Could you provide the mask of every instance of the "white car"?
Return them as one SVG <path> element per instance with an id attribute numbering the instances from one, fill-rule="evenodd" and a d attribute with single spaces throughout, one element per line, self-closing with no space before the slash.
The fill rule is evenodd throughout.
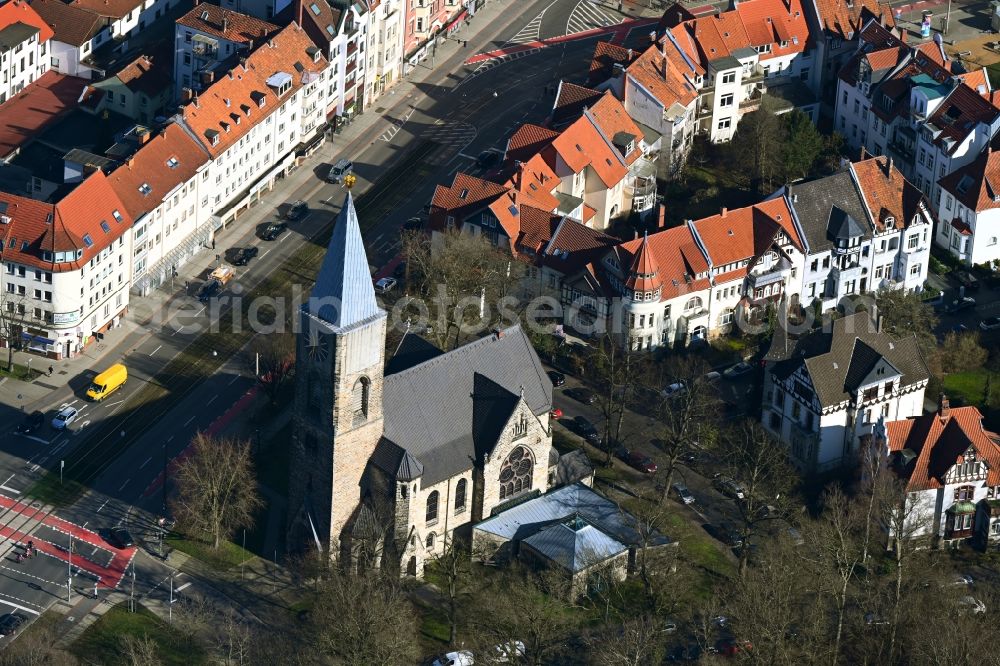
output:
<path id="1" fill-rule="evenodd" d="M 986 607 L 983 602 L 971 596 L 965 596 L 959 599 L 958 604 L 962 610 L 968 611 L 974 614 L 986 613 Z"/>
<path id="2" fill-rule="evenodd" d="M 679 396 L 683 394 L 687 391 L 686 385 L 681 381 L 669 385 L 660 393 L 665 397 L 669 398 Z"/>
<path id="3" fill-rule="evenodd" d="M 983 320 L 979 322 L 979 328 L 983 331 L 990 331 L 1000 329 L 1000 317 L 990 317 Z"/>
<path id="4" fill-rule="evenodd" d="M 74 421 L 78 414 L 78 410 L 72 407 L 65 407 L 59 411 L 52 421 L 52 427 L 59 430 L 64 429 L 70 425 Z"/>
<path id="5" fill-rule="evenodd" d="M 377 294 L 385 294 L 391 291 L 396 286 L 397 282 L 393 277 L 382 277 L 374 283 L 374 288 Z"/>
<path id="6" fill-rule="evenodd" d="M 432 666 L 474 666 L 474 661 L 473 652 L 466 650 L 450 652 L 440 656 L 432 662 Z"/>
<path id="7" fill-rule="evenodd" d="M 952 584 L 969 586 L 973 585 L 974 581 L 973 577 L 969 574 L 965 573 L 958 573 L 953 576 L 951 580 Z"/>

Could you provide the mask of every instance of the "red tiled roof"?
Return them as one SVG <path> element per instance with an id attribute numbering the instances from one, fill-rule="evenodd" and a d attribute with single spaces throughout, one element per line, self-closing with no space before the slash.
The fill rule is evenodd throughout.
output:
<path id="1" fill-rule="evenodd" d="M 169 69 L 169 63 L 165 66 L 155 65 L 152 59 L 146 56 L 140 56 L 117 73 L 116 77 L 133 93 L 142 93 L 149 97 L 155 97 L 172 86 L 172 75 Z"/>
<path id="2" fill-rule="evenodd" d="M 183 120 L 214 158 L 245 135 L 258 123 L 279 108 L 282 99 L 293 95 L 302 87 L 304 77 L 313 75 L 327 66 L 327 61 L 321 55 L 316 63 L 307 51 L 316 49 L 304 31 L 293 23 L 251 53 L 243 65 L 238 65 L 226 75 L 222 75 L 206 90 L 181 110 Z M 276 91 L 266 83 L 269 78 L 281 72 L 291 77 L 291 88 L 279 98 Z M 211 136 L 217 137 L 218 142 L 213 146 Z M 295 66 L 301 64 L 301 71 Z"/>
<path id="3" fill-rule="evenodd" d="M 0 6 L 0 30 L 20 22 L 35 28 L 39 31 L 38 42 L 43 43 L 52 38 L 54 33 L 52 29 L 38 13 L 26 2 L 19 0 L 14 0 Z"/>
<path id="4" fill-rule="evenodd" d="M 697 51 L 683 54 L 673 40 L 663 37 L 660 44 L 650 45 L 627 69 L 627 76 L 652 94 L 666 110 L 675 104 L 688 108 L 697 98 L 698 94 L 692 83 L 695 76 L 704 73 L 704 68 L 698 64 Z M 675 33 L 682 33 L 682 37 L 687 38 L 686 24 L 673 29 Z M 664 67 L 663 49 L 667 52 L 666 67 Z"/>
<path id="5" fill-rule="evenodd" d="M 708 277 L 696 278 L 700 274 L 708 274 L 708 263 L 695 241 L 690 229 L 686 226 L 680 226 L 655 233 L 642 239 L 637 239 L 621 244 L 617 249 L 620 253 L 627 253 L 627 257 L 620 257 L 619 265 L 625 266 L 629 257 L 636 257 L 644 243 L 648 243 L 651 261 L 657 269 L 657 278 L 661 285 L 661 300 L 669 300 L 684 294 L 709 288 L 710 284 Z"/>
<path id="6" fill-rule="evenodd" d="M 545 249 L 545 263 L 566 275 L 594 261 L 609 248 L 620 241 L 572 219 L 564 218 L 556 228 L 548 245 Z"/>
<path id="7" fill-rule="evenodd" d="M 972 232 L 971 228 L 968 223 L 963 220 L 959 218 L 954 218 L 950 223 L 952 227 L 958 231 L 961 235 L 966 236 L 971 236 Z"/>
<path id="8" fill-rule="evenodd" d="M 102 171 L 98 170 L 90 175 L 55 205 L 0 192 L 0 202 L 7 205 L 5 215 L 10 221 L 0 226 L 0 261 L 10 261 L 57 272 L 78 269 L 130 229 L 133 220 L 119 199 Z M 82 250 L 80 258 L 71 262 L 54 263 L 42 259 L 42 252 L 61 252 Z M 113 214 L 117 211 L 121 218 L 120 222 Z"/>
<path id="9" fill-rule="evenodd" d="M 614 64 L 620 64 L 626 68 L 639 54 L 631 49 L 607 42 L 600 41 L 597 45 L 589 67 L 588 82 L 592 85 L 602 83 L 614 75 Z"/>
<path id="10" fill-rule="evenodd" d="M 985 68 L 980 68 L 970 72 L 957 74 L 956 77 L 967 86 L 975 91 L 981 96 L 990 101 L 992 92 L 990 82 Z"/>
<path id="11" fill-rule="evenodd" d="M 216 5 L 204 3 L 196 5 L 182 17 L 177 20 L 176 24 L 216 37 L 239 43 L 253 42 L 258 45 L 268 37 L 280 31 L 280 27 L 252 16 L 224 9 Z"/>
<path id="12" fill-rule="evenodd" d="M 540 154 L 536 154 L 515 167 L 511 177 L 503 186 L 518 192 L 531 200 L 531 205 L 544 210 L 552 211 L 558 207 L 559 201 L 552 192 L 560 183 L 559 178 Z"/>
<path id="13" fill-rule="evenodd" d="M 611 188 L 624 179 L 628 172 L 622 157 L 609 142 L 605 140 L 587 117 L 582 117 L 562 131 L 560 135 L 553 140 L 551 147 L 574 173 L 579 173 L 589 165 L 607 188 Z"/>
<path id="14" fill-rule="evenodd" d="M 44 128 L 75 107 L 87 83 L 85 79 L 62 75 L 50 70 L 44 74 L 32 84 L 0 106 L 0 157 L 5 157 L 24 143 L 37 136 Z"/>
<path id="15" fill-rule="evenodd" d="M 141 8 L 145 5 L 145 0 L 73 0 L 73 4 L 103 17 L 122 18 L 137 8 Z"/>
<path id="16" fill-rule="evenodd" d="M 508 161 L 525 161 L 546 146 L 550 144 L 553 139 L 559 135 L 557 131 L 531 124 L 523 124 L 515 131 L 508 140 L 505 156 Z"/>
<path id="17" fill-rule="evenodd" d="M 82 7 L 75 3 L 65 3 L 60 0 L 32 0 L 31 6 L 36 12 L 53 30 L 55 40 L 74 46 L 79 46 L 92 38 L 104 28 L 104 21 L 100 15 Z"/>
<path id="18" fill-rule="evenodd" d="M 824 30 L 845 41 L 857 36 L 857 34 L 870 18 L 876 18 L 882 23 L 890 27 L 895 25 L 891 9 L 887 4 L 883 5 L 877 0 L 816 0 L 816 5 L 821 23 Z"/>
<path id="19" fill-rule="evenodd" d="M 977 212 L 1000 208 L 1000 152 L 988 150 L 971 163 L 952 172 L 939 181 L 940 185 L 966 207 Z M 959 192 L 959 186 L 964 179 L 966 182 L 963 190 Z"/>
<path id="20" fill-rule="evenodd" d="M 631 291 L 646 292 L 657 291 L 662 285 L 662 280 L 659 274 L 659 269 L 648 243 L 648 237 L 644 236 L 638 251 L 633 254 L 633 260 L 625 278 L 625 284 Z"/>
<path id="21" fill-rule="evenodd" d="M 942 129 L 935 141 L 938 145 L 946 146 L 944 139 L 949 137 L 954 143 L 948 151 L 953 152 L 971 132 L 975 132 L 979 123 L 992 124 L 1000 114 L 1000 110 L 974 90 L 963 84 L 956 86 L 930 117 L 927 121 Z"/>
<path id="22" fill-rule="evenodd" d="M 782 197 L 739 209 L 727 211 L 692 223 L 714 267 L 720 267 L 759 256 L 770 248 L 777 232 L 781 230 L 797 248 L 802 249 L 803 244 L 794 225 L 786 200 Z"/>
<path id="23" fill-rule="evenodd" d="M 560 82 L 558 91 L 551 115 L 552 123 L 557 126 L 574 120 L 587 108 L 595 104 L 602 96 L 602 92 L 567 82 Z"/>
<path id="24" fill-rule="evenodd" d="M 170 123 L 163 132 L 149 140 L 129 159 L 110 174 L 108 178 L 130 215 L 137 220 L 143 215 L 157 207 L 174 188 L 188 181 L 209 158 L 206 152 L 178 124 Z M 139 189 L 145 184 L 150 190 L 145 194 Z"/>
<path id="25" fill-rule="evenodd" d="M 906 49 L 897 46 L 873 51 L 868 53 L 864 56 L 873 71 L 877 71 L 892 68 L 899 64 L 906 53 Z"/>
<path id="26" fill-rule="evenodd" d="M 874 219 L 877 230 L 881 232 L 885 229 L 884 222 L 889 216 L 893 218 L 897 229 L 907 228 L 913 219 L 921 210 L 923 198 L 921 191 L 911 184 L 895 166 L 889 169 L 887 157 L 883 156 L 860 161 L 850 165 L 865 201 Z"/>
<path id="27" fill-rule="evenodd" d="M 913 491 L 937 489 L 944 485 L 946 476 L 953 466 L 962 462 L 965 454 L 970 448 L 974 450 L 978 460 L 985 460 L 989 469 L 985 485 L 990 486 L 1000 485 L 1000 445 L 996 434 L 984 429 L 982 423 L 983 416 L 976 407 L 952 407 L 942 416 L 941 411 L 886 424 L 889 453 L 910 449 L 917 456 L 903 471 L 903 476 L 908 478 L 908 490 Z"/>
<path id="28" fill-rule="evenodd" d="M 642 153 L 640 143 L 643 137 L 642 131 L 627 113 L 622 103 L 610 91 L 606 91 L 602 97 L 590 108 L 588 112 L 607 139 L 613 141 L 616 134 L 621 133 L 629 134 L 634 138 L 633 149 L 629 154 L 624 156 L 626 163 L 631 164 L 640 157 Z"/>
<path id="29" fill-rule="evenodd" d="M 534 254 L 539 254 L 550 241 L 553 234 L 562 218 L 547 211 L 532 207 L 524 204 L 520 209 L 520 228 L 518 236 L 515 240 L 515 246 L 529 251 Z"/>

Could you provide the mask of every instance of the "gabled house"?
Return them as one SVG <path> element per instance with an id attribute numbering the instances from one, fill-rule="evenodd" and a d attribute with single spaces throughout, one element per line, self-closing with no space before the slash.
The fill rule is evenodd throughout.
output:
<path id="1" fill-rule="evenodd" d="M 873 427 L 880 420 L 899 420 L 921 415 L 929 375 L 913 336 L 898 339 L 882 331 L 867 312 L 860 312 L 834 320 L 832 326 L 813 330 L 796 339 L 790 339 L 785 331 L 776 332 L 766 362 L 761 421 L 766 429 L 789 446 L 793 462 L 805 472 L 817 473 L 840 467 L 851 467 L 859 462 L 858 449 L 872 437 Z"/>
<path id="2" fill-rule="evenodd" d="M 127 116 L 141 124 L 148 125 L 158 116 L 165 112 L 174 94 L 173 80 L 171 76 L 169 64 L 156 62 L 148 56 L 139 56 L 115 75 L 92 85 L 93 89 L 103 92 L 98 108 L 105 108 Z"/>
<path id="3" fill-rule="evenodd" d="M 940 180 L 941 190 L 938 206 L 940 221 L 934 239 L 935 243 L 948 251 L 966 265 L 991 264 L 1000 260 L 1000 165 L 1000 154 L 988 148 L 971 164 L 960 168 Z"/>
<path id="4" fill-rule="evenodd" d="M 908 537 L 932 537 L 934 542 L 952 546 L 974 538 L 981 546 L 1000 542 L 1000 516 L 997 511 L 1000 501 L 1000 436 L 983 428 L 983 416 L 976 407 L 951 407 L 947 396 L 941 395 L 937 412 L 884 423 L 876 431 L 875 444 L 887 471 L 895 474 L 906 483 L 906 490 L 912 501 Z"/>
<path id="5" fill-rule="evenodd" d="M 28 3 L 21 0 L 14 0 L 0 6 L 0 70 L 3 74 L 0 86 L 0 105 L 39 78 L 49 69 L 49 55 L 50 41 L 55 33 Z"/>
<path id="6" fill-rule="evenodd" d="M 931 206 L 936 208 L 941 198 L 939 182 L 945 176 L 974 161 L 1000 129 L 1000 110 L 990 102 L 991 90 L 988 79 L 980 73 L 965 73 L 948 58 L 940 45 L 932 42 L 910 47 L 901 42 L 893 33 L 871 20 L 863 31 L 857 52 L 840 73 L 835 114 L 835 128 L 850 146 L 877 156 L 889 155 L 906 178 L 926 194 Z"/>
<path id="7" fill-rule="evenodd" d="M 807 254 L 801 279 L 800 304 L 805 307 L 818 302 L 823 311 L 837 307 L 843 298 L 884 288 L 904 289 L 908 291 L 921 291 L 927 275 L 933 219 L 921 192 L 906 180 L 890 159 L 881 156 L 854 163 L 845 171 L 808 182 L 785 186 L 778 192 L 787 199 L 798 224 L 803 230 Z"/>

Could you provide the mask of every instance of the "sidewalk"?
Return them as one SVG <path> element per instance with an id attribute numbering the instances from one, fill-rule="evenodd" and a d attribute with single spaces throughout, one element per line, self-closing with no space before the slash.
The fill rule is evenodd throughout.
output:
<path id="1" fill-rule="evenodd" d="M 318 185 L 313 170 L 318 163 L 331 163 L 342 157 L 354 158 L 367 147 L 375 143 L 394 118 L 400 117 L 399 110 L 417 103 L 414 98 L 423 96 L 435 86 L 424 86 L 428 82 L 438 83 L 460 67 L 462 59 L 475 49 L 489 44 L 475 42 L 481 32 L 514 23 L 524 17 L 510 16 L 509 2 L 491 1 L 475 13 L 469 25 L 461 27 L 438 46 L 436 58 L 438 67 L 431 69 L 429 61 L 421 62 L 376 102 L 375 106 L 386 107 L 382 113 L 366 110 L 349 123 L 340 134 L 334 134 L 318 152 L 307 159 L 285 178 L 282 184 L 263 195 L 259 203 L 243 214 L 220 235 L 222 241 L 271 219 L 279 204 L 295 199 L 298 192 Z M 159 288 L 144 297 L 130 296 L 129 310 L 118 327 L 105 333 L 102 340 L 93 343 L 75 358 L 55 362 L 23 351 L 14 353 L 15 363 L 44 373 L 30 382 L 8 378 L 0 379 L 0 403 L 12 406 L 26 413 L 38 410 L 47 411 L 76 397 L 68 383 L 87 372 L 98 372 L 123 357 L 153 333 L 147 326 L 157 313 L 164 310 L 175 297 L 182 296 L 184 282 L 195 280 L 215 263 L 216 250 L 206 248 L 182 266 L 174 282 L 175 288 Z M 51 377 L 44 374 L 50 365 L 55 369 Z M 0 358 L 6 361 L 6 350 L 0 350 Z M 470 42 L 468 49 L 462 46 L 462 40 Z"/>

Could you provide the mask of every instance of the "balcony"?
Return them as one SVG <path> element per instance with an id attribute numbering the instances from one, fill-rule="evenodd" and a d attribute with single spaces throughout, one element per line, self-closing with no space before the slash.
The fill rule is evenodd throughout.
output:
<path id="1" fill-rule="evenodd" d="M 831 279 L 838 283 L 852 280 L 856 280 L 867 274 L 867 268 L 862 266 L 860 263 L 853 262 L 845 264 L 843 267 L 834 266 L 831 270 L 830 275 Z"/>
<path id="2" fill-rule="evenodd" d="M 747 276 L 747 282 L 749 287 L 754 290 L 770 285 L 782 283 L 789 277 L 791 269 L 791 265 L 787 258 L 781 257 L 772 267 L 761 273 L 752 273 Z"/>
<path id="3" fill-rule="evenodd" d="M 195 57 L 216 59 L 218 55 L 218 41 L 201 35 L 195 35 L 192 39 L 192 52 Z"/>

